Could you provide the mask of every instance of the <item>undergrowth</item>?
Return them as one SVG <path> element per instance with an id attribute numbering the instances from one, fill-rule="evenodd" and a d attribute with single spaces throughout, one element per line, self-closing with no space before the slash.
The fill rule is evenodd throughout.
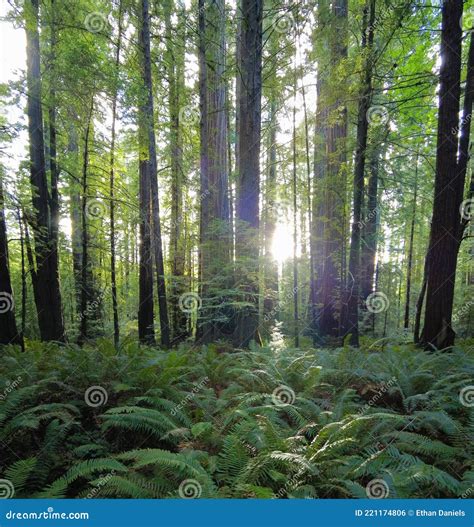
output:
<path id="1" fill-rule="evenodd" d="M 385 496 L 403 498 L 473 497 L 474 493 L 473 451 L 474 413 L 471 398 L 462 401 L 461 391 L 473 383 L 472 343 L 466 343 L 450 352 L 427 353 L 410 345 L 367 345 L 358 351 L 352 348 L 326 349 L 254 348 L 249 351 L 234 350 L 220 343 L 200 348 L 184 346 L 172 352 L 140 347 L 126 340 L 117 352 L 109 341 L 103 340 L 83 349 L 30 342 L 24 352 L 12 347 L 1 349 L 0 382 L 0 478 L 11 481 L 17 497 L 169 498 L 189 495 L 217 498 L 329 498 L 367 497 L 367 490 L 375 479 L 383 482 Z"/>

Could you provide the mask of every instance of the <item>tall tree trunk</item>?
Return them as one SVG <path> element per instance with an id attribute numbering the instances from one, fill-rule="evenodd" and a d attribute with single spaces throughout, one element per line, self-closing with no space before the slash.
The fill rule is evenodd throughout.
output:
<path id="1" fill-rule="evenodd" d="M 323 253 L 322 249 L 324 233 L 323 208 L 323 198 L 324 183 L 326 172 L 325 153 L 327 112 L 321 100 L 321 95 L 324 91 L 325 81 L 322 76 L 321 68 L 318 67 L 317 89 L 317 100 L 315 124 L 314 139 L 313 184 L 311 214 L 310 251 L 313 268 L 311 285 L 313 320 L 312 332 L 313 336 L 313 344 L 316 345 L 319 340 L 319 321 L 321 313 L 322 304 L 321 299 L 321 283 L 323 264 Z"/>
<path id="2" fill-rule="evenodd" d="M 374 291 L 374 284 L 375 266 L 377 247 L 377 232 L 380 215 L 378 203 L 378 190 L 379 170 L 381 151 L 380 145 L 377 145 L 372 149 L 370 163 L 370 176 L 368 180 L 367 197 L 367 208 L 364 221 L 362 226 L 363 234 L 363 242 L 361 248 L 361 295 L 364 300 Z"/>
<path id="3" fill-rule="evenodd" d="M 166 50 L 165 57 L 169 90 L 168 95 L 168 102 L 170 122 L 170 145 L 169 149 L 171 173 L 171 218 L 170 241 L 170 256 L 172 276 L 170 287 L 170 313 L 173 345 L 188 337 L 187 320 L 186 315 L 180 307 L 179 299 L 186 291 L 185 272 L 185 242 L 183 234 L 184 215 L 183 206 L 183 155 L 180 118 L 181 98 L 184 82 L 184 70 L 185 48 L 182 25 L 179 21 L 184 16 L 182 12 L 178 12 L 178 24 L 173 27 L 171 17 L 173 1 L 169 0 L 164 4 L 165 20 Z"/>
<path id="4" fill-rule="evenodd" d="M 19 227 L 20 233 L 20 240 L 21 262 L 21 288 L 22 292 L 21 311 L 21 332 L 20 330 L 22 351 L 25 351 L 24 342 L 25 333 L 26 325 L 26 314 L 27 292 L 27 276 L 26 271 L 25 248 L 24 225 L 24 221 L 20 207 L 17 207 L 17 219 Z"/>
<path id="5" fill-rule="evenodd" d="M 298 301 L 299 297 L 298 290 L 298 264 L 297 257 L 298 235 L 297 208 L 297 158 L 296 135 L 296 101 L 297 81 L 296 68 L 295 66 L 294 77 L 294 89 L 293 112 L 293 127 L 292 150 L 292 156 L 293 172 L 292 176 L 293 204 L 293 288 L 293 301 L 294 343 L 295 347 L 298 348 L 300 343 L 299 328 L 299 310 Z"/>
<path id="6" fill-rule="evenodd" d="M 81 229 L 81 209 L 79 163 L 79 150 L 77 134 L 75 123 L 73 123 L 74 116 L 71 111 L 69 115 L 70 123 L 68 137 L 68 145 L 67 149 L 70 160 L 70 164 L 72 167 L 69 179 L 69 193 L 70 197 L 69 214 L 71 226 L 71 243 L 73 270 L 75 305 L 75 310 L 78 315 L 80 313 L 81 291 L 81 277 L 82 253 L 81 242 L 82 238 Z"/>
<path id="7" fill-rule="evenodd" d="M 150 188 L 148 177 L 147 161 L 141 158 L 139 164 L 139 187 L 140 215 L 139 238 L 140 238 L 139 249 L 139 295 L 138 318 L 138 330 L 140 342 L 151 345 L 155 344 L 154 329 L 153 275 L 153 270 L 151 246 L 151 211 Z M 140 140 L 140 157 L 143 156 L 142 150 L 143 144 Z"/>
<path id="8" fill-rule="evenodd" d="M 80 312 L 79 316 L 80 320 L 78 343 L 80 345 L 84 344 L 88 337 L 88 324 L 89 312 L 88 307 L 92 294 L 92 286 L 90 277 L 89 248 L 88 227 L 87 223 L 88 197 L 88 182 L 89 146 L 91 128 L 93 115 L 93 109 L 94 101 L 92 96 L 84 138 L 84 146 L 82 176 L 82 191 L 81 214 L 81 291 Z"/>
<path id="9" fill-rule="evenodd" d="M 51 229 L 51 268 L 54 275 L 59 277 L 59 263 L 58 244 L 60 212 L 59 189 L 58 191 L 59 177 L 59 168 L 57 160 L 57 146 L 56 113 L 55 67 L 57 38 L 57 28 L 55 18 L 55 0 L 51 0 L 51 26 L 50 49 L 50 64 L 49 71 L 51 78 L 49 81 L 49 106 L 48 110 L 49 126 L 49 149 L 50 183 L 51 192 L 50 201 Z"/>
<path id="10" fill-rule="evenodd" d="M 268 53 L 274 60 L 266 62 L 270 71 L 265 74 L 268 84 L 268 104 L 267 152 L 266 161 L 264 205 L 262 212 L 264 245 L 263 250 L 264 255 L 263 276 L 263 319 L 266 323 L 262 325 L 266 337 L 274 322 L 276 313 L 275 306 L 278 299 L 278 264 L 272 253 L 272 248 L 278 218 L 277 213 L 277 136 L 278 122 L 277 118 L 278 98 L 277 62 L 280 36 L 277 31 L 272 31 L 267 41 Z"/>
<path id="11" fill-rule="evenodd" d="M 359 347 L 359 330 L 358 325 L 359 303 L 360 269 L 360 251 L 362 210 L 364 191 L 364 178 L 368 131 L 368 124 L 367 113 L 370 106 L 372 90 L 372 73 L 373 63 L 372 50 L 374 34 L 375 6 L 375 0 L 369 0 L 364 10 L 364 17 L 362 46 L 366 54 L 358 111 L 358 116 L 356 138 L 356 147 L 354 175 L 353 220 L 351 232 L 351 243 L 349 257 L 349 265 L 346 289 L 346 297 L 342 314 L 343 320 L 342 327 L 344 336 L 350 335 L 350 344 Z"/>
<path id="12" fill-rule="evenodd" d="M 310 247 L 311 260 L 313 265 L 312 280 L 310 287 L 312 298 L 312 308 L 313 316 L 312 325 L 313 343 L 315 347 L 320 341 L 320 321 L 323 306 L 322 295 L 322 283 L 324 263 L 325 211 L 325 188 L 327 173 L 326 151 L 328 118 L 328 105 L 326 99 L 328 80 L 328 67 L 325 54 L 321 54 L 317 67 L 316 96 L 316 109 L 314 135 L 313 182 L 312 189 Z M 331 15 L 327 0 L 319 0 L 317 11 L 318 22 L 321 30 L 329 23 Z M 326 47 L 326 35 L 321 31 L 322 37 L 321 46 Z"/>
<path id="13" fill-rule="evenodd" d="M 406 291 L 404 319 L 404 328 L 409 329 L 410 313 L 410 307 L 411 287 L 413 263 L 414 235 L 416 220 L 416 215 L 418 191 L 418 153 L 416 157 L 414 191 L 412 209 L 412 215 L 410 228 L 409 243 L 407 268 Z"/>
<path id="14" fill-rule="evenodd" d="M 37 307 L 39 327 L 42 340 L 51 340 L 64 341 L 65 337 L 62 313 L 59 278 L 57 267 L 54 263 L 55 256 L 51 220 L 51 211 L 46 172 L 41 95 L 41 72 L 40 68 L 41 60 L 38 27 L 38 0 L 27 0 L 24 7 L 26 26 L 27 58 L 27 88 L 28 92 L 27 105 L 30 160 L 30 179 L 32 190 L 32 201 L 34 213 L 33 224 L 35 236 L 35 248 L 37 283 Z"/>
<path id="15" fill-rule="evenodd" d="M 200 298 L 207 296 L 207 286 L 204 280 L 204 274 L 209 266 L 208 253 L 204 248 L 206 241 L 206 234 L 209 228 L 210 212 L 209 182 L 208 165 L 208 129 L 207 120 L 208 110 L 207 87 L 206 47 L 205 36 L 206 27 L 205 8 L 205 0 L 199 0 L 198 5 L 198 21 L 199 43 L 198 55 L 199 63 L 199 88 L 200 110 L 200 214 L 199 237 L 199 268 L 198 272 L 199 276 Z M 203 339 L 205 327 L 203 323 L 198 323 L 196 331 L 196 337 L 199 341 Z"/>
<path id="16" fill-rule="evenodd" d="M 225 2 L 221 0 L 205 0 L 199 4 L 200 58 L 201 97 L 207 99 L 201 101 L 202 118 L 201 127 L 202 168 L 201 181 L 201 200 L 205 193 L 206 197 L 201 203 L 201 207 L 207 206 L 208 211 L 203 217 L 201 236 L 201 263 L 202 299 L 204 306 L 200 313 L 199 327 L 199 336 L 201 341 L 209 342 L 229 335 L 233 328 L 229 301 L 219 292 L 230 287 L 231 267 L 231 239 L 228 172 L 227 115 L 226 109 L 225 50 Z"/>
<path id="17" fill-rule="evenodd" d="M 311 331 L 311 335 L 313 340 L 313 344 L 316 344 L 316 334 L 315 330 L 317 322 L 316 297 L 315 284 L 315 268 L 313 258 L 313 250 L 311 250 L 311 240 L 313 231 L 312 224 L 312 207 L 313 203 L 312 194 L 313 190 L 311 182 L 311 165 L 309 139 L 309 126 L 306 99 L 305 88 L 303 83 L 302 92 L 304 116 L 305 138 L 306 167 L 307 169 L 307 214 L 308 228 L 310 239 L 310 249 L 309 253 L 310 265 L 310 286 L 309 309 L 309 326 Z"/>
<path id="18" fill-rule="evenodd" d="M 277 220 L 276 193 L 276 178 L 277 172 L 276 161 L 276 144 L 277 122 L 276 112 L 277 107 L 275 90 L 272 90 L 269 103 L 269 121 L 267 153 L 267 163 L 265 187 L 264 230 L 264 254 L 265 258 L 264 277 L 264 288 L 265 292 L 264 305 L 264 319 L 274 320 L 274 307 L 278 297 L 278 265 L 273 256 L 272 249 Z"/>
<path id="19" fill-rule="evenodd" d="M 321 282 L 321 297 L 322 307 L 319 322 L 320 335 L 336 337 L 339 332 L 339 322 L 341 299 L 341 258 L 343 249 L 344 227 L 341 222 L 343 215 L 344 201 L 343 169 L 346 161 L 345 146 L 345 141 L 347 134 L 347 110 L 339 97 L 329 107 L 330 119 L 326 134 L 326 141 L 327 169 L 324 188 L 323 214 L 325 225 L 323 241 L 323 254 Z M 329 46 L 330 50 L 330 71 L 336 71 L 342 61 L 347 58 L 347 0 L 338 0 L 333 3 L 331 25 L 332 29 Z M 332 87 L 333 79 L 328 77 L 326 87 Z M 330 98 L 330 93 L 325 93 L 325 98 Z"/>
<path id="20" fill-rule="evenodd" d="M 465 180 L 468 164 L 470 157 L 470 135 L 474 97 L 474 32 L 471 31 L 466 80 L 463 109 L 463 116 L 460 129 L 459 152 L 458 169 L 459 177 Z M 466 203 L 468 208 L 462 207 L 461 216 L 462 216 L 459 231 L 459 247 L 461 243 L 465 229 L 470 219 L 472 220 L 472 211 L 469 215 L 469 206 L 472 210 L 472 205 L 474 198 L 474 170 L 471 170 L 471 176 Z"/>
<path id="21" fill-rule="evenodd" d="M 7 230 L 6 228 L 4 200 L 2 180 L 0 175 L 0 344 L 21 344 L 22 339 L 17 330 L 14 309 L 14 298 L 12 288 L 9 268 Z"/>
<path id="22" fill-rule="evenodd" d="M 142 108 L 142 124 L 145 128 L 144 138 L 147 146 L 146 157 L 143 161 L 146 165 L 151 192 L 151 196 L 153 248 L 157 279 L 157 289 L 159 310 L 161 345 L 168 348 L 170 344 L 170 335 L 164 265 L 161 230 L 156 152 L 156 146 L 154 126 L 153 86 L 151 70 L 150 31 L 149 0 L 141 0 L 141 17 L 140 44 L 142 55 L 142 71 L 144 90 L 144 98 Z"/>
<path id="23" fill-rule="evenodd" d="M 145 93 L 141 93 L 138 112 L 139 154 L 139 192 L 140 220 L 139 231 L 140 235 L 139 252 L 139 295 L 138 318 L 138 330 L 140 343 L 155 345 L 154 318 L 153 279 L 153 264 L 151 242 L 151 191 L 149 165 L 149 147 L 148 149 Z M 141 46 L 144 46 L 143 27 L 140 32 Z M 141 15 L 148 17 L 147 5 L 146 13 Z M 142 49 L 142 56 L 146 52 Z"/>
<path id="24" fill-rule="evenodd" d="M 112 102 L 112 120 L 111 139 L 110 162 L 110 184 L 109 188 L 110 208 L 110 263 L 112 303 L 114 332 L 114 344 L 117 349 L 119 343 L 120 335 L 118 311 L 117 298 L 116 259 L 116 239 L 115 216 L 115 152 L 116 130 L 117 103 L 119 86 L 118 85 L 120 65 L 120 57 L 122 42 L 122 34 L 123 30 L 122 26 L 123 6 L 122 0 L 119 0 L 118 15 L 118 33 L 115 51 L 115 69 Z"/>
<path id="25" fill-rule="evenodd" d="M 459 23 L 462 13 L 463 5 L 462 0 L 443 1 L 442 11 L 441 56 L 438 120 L 437 153 L 433 210 L 428 251 L 428 270 L 425 317 L 421 340 L 425 347 L 439 349 L 453 346 L 455 334 L 451 326 L 454 295 L 455 278 L 459 240 L 460 209 L 464 184 L 465 171 L 461 174 L 457 163 L 458 145 L 458 134 L 452 131 L 458 129 L 461 89 L 460 84 L 461 74 L 462 30 Z"/>
<path id="26" fill-rule="evenodd" d="M 258 262 L 259 254 L 258 239 L 259 217 L 260 167 L 259 165 L 261 122 L 262 62 L 262 34 L 263 0 L 242 0 L 241 54 L 240 59 L 241 91 L 239 101 L 239 159 L 236 215 L 237 221 L 237 233 L 236 254 L 241 272 L 244 265 L 246 269 L 246 278 L 245 297 L 250 306 L 239 310 L 236 323 L 235 340 L 237 345 L 247 347 L 252 339 L 258 340 Z"/>

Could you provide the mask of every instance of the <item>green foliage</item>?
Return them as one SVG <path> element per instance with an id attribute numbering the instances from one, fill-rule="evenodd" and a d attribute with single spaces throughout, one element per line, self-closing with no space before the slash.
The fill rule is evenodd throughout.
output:
<path id="1" fill-rule="evenodd" d="M 0 374 L 0 386 L 8 387 L 0 401 L 1 477 L 12 481 L 17 497 L 93 497 L 160 498 L 183 496 L 182 486 L 189 481 L 197 497 L 265 498 L 366 497 L 366 486 L 372 479 L 384 479 L 391 497 L 465 497 L 473 483 L 472 451 L 470 447 L 474 425 L 473 409 L 460 403 L 460 390 L 471 383 L 474 364 L 467 348 L 459 347 L 451 353 L 427 353 L 410 346 L 389 346 L 385 350 L 340 348 L 335 350 L 255 349 L 246 352 L 212 346 L 197 348 L 183 346 L 173 353 L 144 348 L 125 342 L 117 352 L 109 341 L 100 341 L 93 347 L 79 348 L 32 343 L 23 354 L 13 347 L 4 348 Z M 88 406 L 84 393 L 91 385 L 105 388 L 108 399 L 100 406 Z"/>

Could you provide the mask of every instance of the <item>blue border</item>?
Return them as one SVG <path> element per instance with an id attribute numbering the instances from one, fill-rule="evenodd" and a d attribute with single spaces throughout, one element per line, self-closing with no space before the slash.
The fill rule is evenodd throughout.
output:
<path id="1" fill-rule="evenodd" d="M 107 500 L 91 499 L 59 500 L 9 499 L 0 501 L 0 527 L 35 526 L 70 526 L 105 527 L 112 526 L 169 527 L 205 527 L 264 526 L 279 527 L 302 526 L 335 527 L 368 526 L 381 527 L 386 526 L 425 527 L 442 526 L 474 527 L 474 502 L 467 499 L 429 499 L 339 500 L 335 499 L 307 500 L 218 500 L 188 500 L 184 499 L 154 500 Z M 52 517 L 46 519 L 11 519 L 17 513 L 46 513 Z M 88 513 L 89 519 L 54 519 L 55 514 Z M 452 515 L 440 515 L 440 511 L 452 511 Z M 434 511 L 436 515 L 428 515 L 426 511 Z"/>

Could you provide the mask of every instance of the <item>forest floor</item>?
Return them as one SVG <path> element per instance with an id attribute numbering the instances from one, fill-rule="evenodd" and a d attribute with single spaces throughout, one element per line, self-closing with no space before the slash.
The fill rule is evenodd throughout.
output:
<path id="1" fill-rule="evenodd" d="M 473 497 L 474 489 L 472 438 L 474 431 L 474 340 L 460 342 L 452 352 L 427 353 L 409 344 L 366 341 L 360 349 L 293 349 L 283 344 L 244 351 L 217 344 L 201 347 L 184 345 L 173 352 L 141 347 L 125 339 L 117 353 L 109 340 L 99 340 L 85 348 L 28 342 L 25 353 L 14 347 L 5 348 L 0 366 L 0 475 L 17 497 L 111 497 L 134 498 L 198 497 L 234 498 Z"/>

